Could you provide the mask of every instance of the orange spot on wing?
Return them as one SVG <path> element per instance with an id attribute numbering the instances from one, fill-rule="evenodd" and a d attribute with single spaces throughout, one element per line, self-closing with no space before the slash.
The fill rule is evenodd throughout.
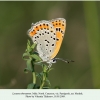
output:
<path id="1" fill-rule="evenodd" d="M 47 25 L 43 25 L 43 28 L 46 29 L 47 29 Z"/>
<path id="2" fill-rule="evenodd" d="M 59 23 L 57 21 L 56 26 L 57 27 L 59 27 Z"/>
<path id="3" fill-rule="evenodd" d="M 36 30 L 36 31 L 40 29 L 36 26 L 34 30 Z"/>
<path id="4" fill-rule="evenodd" d="M 38 28 L 39 31 L 41 29 L 39 25 Z"/>
<path id="5" fill-rule="evenodd" d="M 30 36 L 34 36 L 36 33 L 36 31 L 31 31 L 29 34 Z"/>
<path id="6" fill-rule="evenodd" d="M 42 27 L 42 25 L 40 25 L 40 30 Z"/>

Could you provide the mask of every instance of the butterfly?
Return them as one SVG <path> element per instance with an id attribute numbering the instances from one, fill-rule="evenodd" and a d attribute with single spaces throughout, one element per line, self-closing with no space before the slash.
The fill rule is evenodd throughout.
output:
<path id="1" fill-rule="evenodd" d="M 30 29 L 28 30 L 28 34 L 31 39 L 32 39 L 33 43 L 36 43 L 37 45 L 36 50 L 37 48 L 37 52 L 42 60 L 42 62 L 45 62 L 49 64 L 49 67 L 51 67 L 52 63 L 56 63 L 56 60 L 59 59 L 63 61 L 67 62 L 69 61 L 66 61 L 60 58 L 55 58 L 55 57 L 58 53 L 60 49 L 64 36 L 66 27 L 66 20 L 63 18 L 55 18 L 57 19 L 48 20 L 50 21 L 44 20 L 40 21 L 34 24 L 32 22 L 32 25 Z"/>

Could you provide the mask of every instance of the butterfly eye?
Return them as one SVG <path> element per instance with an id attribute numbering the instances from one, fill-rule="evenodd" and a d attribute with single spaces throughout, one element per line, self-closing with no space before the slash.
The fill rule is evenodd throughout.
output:
<path id="1" fill-rule="evenodd" d="M 55 63 L 56 63 L 56 59 L 53 59 L 52 62 Z"/>

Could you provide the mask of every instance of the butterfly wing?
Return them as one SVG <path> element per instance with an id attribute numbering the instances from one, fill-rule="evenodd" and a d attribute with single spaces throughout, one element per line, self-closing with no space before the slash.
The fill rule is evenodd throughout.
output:
<path id="1" fill-rule="evenodd" d="M 44 21 L 37 22 L 37 23 L 32 25 L 31 29 L 28 31 L 28 35 L 32 38 L 32 41 L 37 43 L 37 51 L 39 55 L 43 61 L 48 61 L 52 59 L 50 58 L 53 53 L 56 46 L 56 30 L 54 28 L 52 23 L 48 21 L 42 20 Z"/>
<path id="2" fill-rule="evenodd" d="M 53 59 L 57 54 L 58 53 L 61 46 L 64 35 L 66 26 L 66 20 L 63 18 L 56 18 L 58 19 L 54 19 L 50 21 L 54 27 L 56 31 L 56 44 L 54 45 L 56 45 L 54 50 L 50 58 Z"/>

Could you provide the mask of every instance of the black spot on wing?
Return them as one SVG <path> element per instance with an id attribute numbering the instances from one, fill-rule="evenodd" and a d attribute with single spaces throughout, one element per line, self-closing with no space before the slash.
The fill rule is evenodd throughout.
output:
<path id="1" fill-rule="evenodd" d="M 61 25 L 64 26 L 64 24 Z"/>
<path id="2" fill-rule="evenodd" d="M 39 38 L 39 36 L 36 37 Z"/>
<path id="3" fill-rule="evenodd" d="M 41 34 L 44 35 L 44 33 Z"/>
<path id="4" fill-rule="evenodd" d="M 56 38 L 53 38 L 53 40 L 56 40 Z"/>
<path id="5" fill-rule="evenodd" d="M 45 45 L 48 46 L 48 44 Z"/>
<path id="6" fill-rule="evenodd" d="M 58 37 L 56 40 L 59 41 Z"/>
<path id="7" fill-rule="evenodd" d="M 56 28 L 56 31 L 58 31 L 58 28 Z"/>
<path id="8" fill-rule="evenodd" d="M 60 28 L 56 28 L 56 31 L 60 31 L 62 29 Z"/>
<path id="9" fill-rule="evenodd" d="M 54 44 L 51 45 L 54 46 Z"/>
<path id="10" fill-rule="evenodd" d="M 55 32 L 54 35 L 56 35 Z"/>
<path id="11" fill-rule="evenodd" d="M 63 31 L 61 30 L 62 35 L 63 33 Z"/>

